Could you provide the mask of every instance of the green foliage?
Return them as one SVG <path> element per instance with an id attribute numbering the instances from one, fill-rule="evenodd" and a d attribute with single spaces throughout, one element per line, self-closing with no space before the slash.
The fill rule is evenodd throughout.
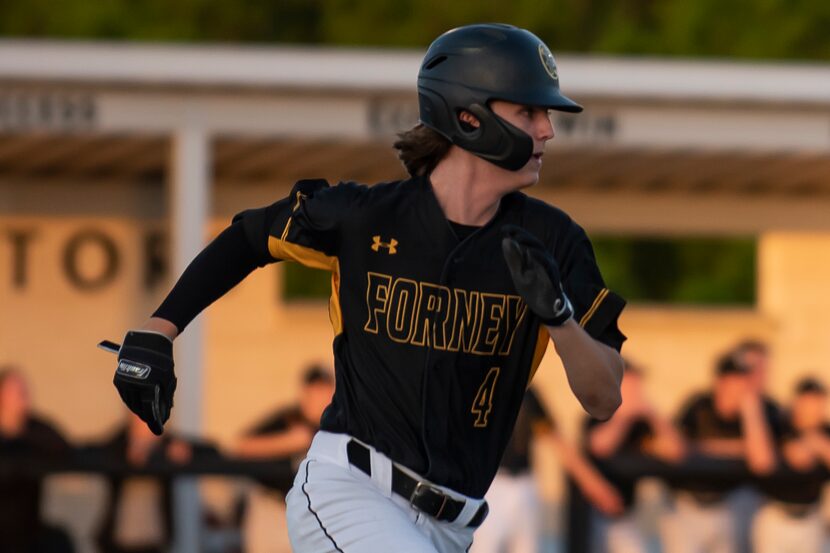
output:
<path id="1" fill-rule="evenodd" d="M 331 273 L 321 270 L 311 269 L 294 262 L 283 262 L 282 266 L 283 272 L 283 283 L 282 298 L 287 301 L 298 300 L 312 300 L 327 299 L 331 294 Z"/>
<path id="2" fill-rule="evenodd" d="M 676 304 L 721 305 L 751 305 L 755 302 L 756 279 L 756 245 L 753 239 L 691 238 L 676 239 L 643 237 L 624 238 L 593 238 L 597 259 L 608 287 L 631 301 Z"/>
<path id="3" fill-rule="evenodd" d="M 457 2 L 430 0 L 247 0 L 243 2 L 227 0 L 106 0 L 64 0 L 56 3 L 43 0 L 0 0 L 0 36 L 183 41 L 328 44 L 374 46 L 422 47 L 448 28 L 473 22 L 500 21 L 526 27 L 543 37 L 557 51 L 683 56 L 809 59 L 827 61 L 830 57 L 830 3 L 826 0 L 629 0 L 562 0 L 555 2 L 536 0 Z"/>

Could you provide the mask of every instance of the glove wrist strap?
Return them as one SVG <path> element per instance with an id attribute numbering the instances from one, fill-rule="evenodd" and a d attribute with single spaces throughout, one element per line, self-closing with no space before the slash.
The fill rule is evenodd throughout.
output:
<path id="1" fill-rule="evenodd" d="M 574 316 L 574 311 L 571 303 L 568 297 L 563 293 L 562 297 L 556 300 L 554 307 L 556 311 L 552 317 L 541 320 L 546 326 L 561 326 Z"/>

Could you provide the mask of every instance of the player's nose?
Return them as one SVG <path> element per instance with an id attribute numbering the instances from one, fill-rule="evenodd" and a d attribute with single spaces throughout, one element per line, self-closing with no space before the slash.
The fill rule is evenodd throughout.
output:
<path id="1" fill-rule="evenodd" d="M 547 141 L 555 137 L 555 128 L 550 116 L 547 113 L 538 119 L 537 128 L 537 139 L 541 141 Z"/>

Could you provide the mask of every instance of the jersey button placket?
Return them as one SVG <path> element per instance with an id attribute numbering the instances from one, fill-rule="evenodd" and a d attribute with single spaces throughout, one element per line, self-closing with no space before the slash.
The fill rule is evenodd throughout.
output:
<path id="1" fill-rule="evenodd" d="M 434 413 L 429 410 L 428 406 L 436 405 L 429 400 L 430 391 L 436 387 L 435 378 L 441 379 L 441 372 L 453 369 L 455 365 L 454 356 L 448 352 L 430 349 L 426 356 L 423 387 L 422 409 L 422 424 L 425 448 L 431 473 L 439 473 L 446 469 L 446 462 L 441 455 L 442 448 L 440 444 L 444 444 L 448 438 L 446 425 L 434 425 Z M 441 273 L 440 284 L 445 286 L 452 287 L 454 273 L 458 271 L 459 265 L 464 261 L 460 251 L 463 247 L 459 244 L 448 254 Z M 432 452 L 430 444 L 439 444 L 438 450 Z"/>

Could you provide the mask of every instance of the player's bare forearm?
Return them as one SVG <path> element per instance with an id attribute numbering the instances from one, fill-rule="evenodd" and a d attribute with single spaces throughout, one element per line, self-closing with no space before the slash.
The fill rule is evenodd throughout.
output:
<path id="1" fill-rule="evenodd" d="M 151 317 L 142 325 L 141 330 L 156 332 L 164 335 L 173 340 L 178 335 L 179 331 L 177 327 L 171 322 L 165 319 L 158 317 Z"/>
<path id="2" fill-rule="evenodd" d="M 620 387 L 623 371 L 623 361 L 618 352 L 593 338 L 572 319 L 557 327 L 547 326 L 548 330 L 563 364 L 570 387 L 582 406 L 592 417 L 602 420 L 609 419 L 621 403 Z"/>
<path id="3" fill-rule="evenodd" d="M 647 446 L 647 451 L 651 454 L 666 462 L 679 462 L 686 454 L 686 446 L 684 438 L 678 430 L 673 426 L 669 420 L 655 413 L 650 418 L 650 423 L 654 436 Z"/>
<path id="4" fill-rule="evenodd" d="M 697 441 L 694 445 L 695 449 L 702 454 L 714 457 L 729 459 L 740 459 L 745 455 L 746 449 L 744 440 L 741 438 L 706 438 Z"/>
<path id="5" fill-rule="evenodd" d="M 598 458 L 606 458 L 611 456 L 616 453 L 620 445 L 627 434 L 633 421 L 633 417 L 623 413 L 621 409 L 605 423 L 593 427 L 589 432 L 588 445 L 591 453 Z"/>
<path id="6" fill-rule="evenodd" d="M 551 432 L 549 437 L 564 469 L 573 479 L 576 484 L 591 503 L 606 515 L 620 515 L 624 507 L 622 499 L 618 492 L 578 449 L 557 433 Z"/>
<path id="7" fill-rule="evenodd" d="M 258 436 L 252 436 L 245 438 L 238 443 L 235 449 L 235 454 L 240 457 L 247 458 L 270 458 L 285 457 L 304 452 L 310 446 L 313 435 L 311 430 L 303 426 L 298 426 L 277 434 Z"/>
<path id="8" fill-rule="evenodd" d="M 756 474 L 763 475 L 768 474 L 775 470 L 776 464 L 776 455 L 770 429 L 764 417 L 762 401 L 758 394 L 752 394 L 744 398 L 741 407 L 741 413 L 744 431 L 744 438 L 746 450 L 746 462 L 751 471 Z"/>

